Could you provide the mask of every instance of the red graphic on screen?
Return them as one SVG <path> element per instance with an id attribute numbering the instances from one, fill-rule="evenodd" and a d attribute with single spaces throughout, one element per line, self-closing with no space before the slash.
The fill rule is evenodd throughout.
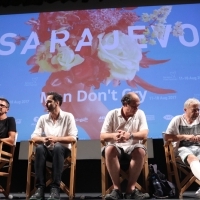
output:
<path id="1" fill-rule="evenodd" d="M 99 139 L 99 136 L 103 120 L 108 111 L 106 107 L 102 102 L 97 100 L 91 101 L 87 100 L 77 102 L 77 95 L 78 91 L 84 91 L 88 94 L 101 87 L 101 84 L 107 85 L 112 84 L 118 88 L 123 80 L 127 85 L 133 88 L 141 87 L 150 92 L 160 94 L 176 93 L 173 89 L 160 88 L 147 82 L 137 75 L 136 75 L 140 68 L 148 69 L 151 65 L 161 65 L 170 59 L 160 60 L 148 57 L 148 52 L 142 52 L 139 43 L 154 43 L 153 39 L 146 37 L 145 40 L 137 40 L 130 36 L 128 32 L 128 27 L 132 26 L 142 18 L 136 14 L 136 8 L 127 9 L 123 8 L 117 8 L 115 9 L 108 9 L 88 10 L 74 11 L 56 12 L 40 13 L 38 19 L 31 19 L 26 23 L 32 26 L 32 31 L 36 32 L 40 43 L 37 47 L 35 55 L 29 58 L 27 64 L 33 66 L 30 70 L 31 73 L 47 72 L 51 74 L 42 90 L 43 92 L 56 91 L 61 94 L 72 93 L 72 101 L 63 104 L 62 109 L 72 113 L 75 116 L 77 124 L 85 130 L 91 139 Z M 158 17 L 166 17 L 169 13 L 170 7 L 164 6 L 159 11 Z M 50 51 L 53 39 L 57 40 L 66 38 L 64 45 L 60 43 L 55 44 L 54 51 Z M 140 35 L 148 32 L 148 26 L 143 30 L 133 30 L 133 34 Z M 163 26 L 159 25 L 154 32 L 161 34 Z M 148 21 L 146 14 L 142 19 Z M 52 40 L 52 33 L 55 35 Z"/>

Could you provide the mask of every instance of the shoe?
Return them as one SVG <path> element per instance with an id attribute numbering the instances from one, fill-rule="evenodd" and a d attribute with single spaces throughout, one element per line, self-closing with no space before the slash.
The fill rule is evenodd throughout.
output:
<path id="1" fill-rule="evenodd" d="M 43 187 L 39 187 L 39 189 L 38 187 L 35 193 L 36 194 L 33 194 L 30 198 L 30 200 L 44 200 L 45 199 L 44 196 L 44 188 Z"/>
<path id="2" fill-rule="evenodd" d="M 196 191 L 195 195 L 196 197 L 200 198 L 200 188 Z"/>
<path id="3" fill-rule="evenodd" d="M 106 195 L 105 198 L 107 200 L 112 200 L 123 199 L 123 195 L 120 190 L 116 189 L 113 189 L 111 193 Z"/>
<path id="4" fill-rule="evenodd" d="M 150 195 L 147 193 L 143 193 L 137 189 L 134 189 L 131 194 L 126 194 L 124 195 L 124 199 L 146 199 L 150 198 Z"/>
<path id="5" fill-rule="evenodd" d="M 50 200 L 60 200 L 60 198 L 59 189 L 57 188 L 51 188 L 50 195 L 51 196 L 47 199 Z"/>

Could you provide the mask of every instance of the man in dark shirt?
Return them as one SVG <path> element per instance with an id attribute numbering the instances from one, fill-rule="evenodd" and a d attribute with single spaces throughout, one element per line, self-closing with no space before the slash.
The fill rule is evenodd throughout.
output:
<path id="1" fill-rule="evenodd" d="M 10 142 L 8 143 L 14 144 L 15 140 L 16 132 L 16 123 L 14 117 L 7 117 L 7 113 L 9 109 L 10 105 L 8 100 L 4 98 L 0 98 L 0 140 L 3 141 Z"/>

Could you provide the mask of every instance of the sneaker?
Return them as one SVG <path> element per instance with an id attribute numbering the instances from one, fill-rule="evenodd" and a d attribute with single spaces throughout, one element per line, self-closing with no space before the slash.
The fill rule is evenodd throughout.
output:
<path id="1" fill-rule="evenodd" d="M 60 198 L 59 189 L 57 188 L 51 188 L 50 195 L 51 196 L 47 199 L 50 200 L 60 200 Z"/>
<path id="2" fill-rule="evenodd" d="M 200 198 L 200 188 L 195 192 L 195 196 L 199 198 Z"/>
<path id="3" fill-rule="evenodd" d="M 112 200 L 123 199 L 123 195 L 120 190 L 116 189 L 113 189 L 111 193 L 106 195 L 105 198 L 107 200 Z"/>
<path id="4" fill-rule="evenodd" d="M 137 189 L 134 189 L 131 194 L 125 194 L 124 197 L 126 199 L 146 199 L 150 198 L 150 195 L 147 193 L 143 193 Z"/>
<path id="5" fill-rule="evenodd" d="M 35 193 L 36 194 L 33 194 L 30 198 L 30 200 L 44 200 L 45 199 L 44 196 L 44 188 L 43 187 L 39 187 L 39 189 L 38 187 Z"/>

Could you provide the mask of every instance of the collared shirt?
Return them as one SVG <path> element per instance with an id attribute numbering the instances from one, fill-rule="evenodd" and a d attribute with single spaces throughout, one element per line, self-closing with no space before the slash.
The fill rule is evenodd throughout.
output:
<path id="1" fill-rule="evenodd" d="M 31 136 L 31 138 L 33 138 L 38 136 L 42 137 L 41 136 L 45 137 L 52 136 L 62 137 L 67 136 L 72 136 L 76 141 L 78 136 L 78 131 L 76 125 L 74 117 L 71 113 L 60 110 L 60 113 L 58 118 L 54 123 L 49 113 L 41 116 L 38 120 L 34 131 Z M 65 146 L 69 148 L 71 148 L 71 144 L 62 144 Z"/>
<path id="2" fill-rule="evenodd" d="M 189 135 L 199 135 L 200 133 L 200 116 L 198 116 L 190 125 L 187 121 L 184 116 L 184 114 L 180 115 L 178 115 L 173 118 L 170 122 L 167 128 L 166 133 L 167 134 L 182 135 L 180 134 Z M 175 152 L 179 147 L 184 146 L 192 146 L 192 145 L 196 146 L 200 146 L 200 143 L 198 142 L 192 142 L 183 140 L 182 141 L 172 142 L 174 149 L 175 147 Z"/>
<path id="3" fill-rule="evenodd" d="M 115 109 L 108 112 L 104 121 L 101 131 L 101 133 L 114 133 L 118 131 L 118 130 L 122 130 L 130 133 L 137 132 L 143 130 L 148 129 L 148 127 L 145 115 L 143 111 L 139 109 L 137 111 L 134 116 L 128 118 L 127 122 L 124 118 L 121 113 L 121 109 L 123 108 L 117 108 L 119 109 Z M 117 143 L 116 142 L 117 146 L 121 147 L 125 149 L 129 147 L 131 144 L 140 143 L 140 141 L 139 140 L 129 139 L 130 140 L 124 143 Z M 111 141 L 110 143 L 115 143 L 115 141 Z"/>

